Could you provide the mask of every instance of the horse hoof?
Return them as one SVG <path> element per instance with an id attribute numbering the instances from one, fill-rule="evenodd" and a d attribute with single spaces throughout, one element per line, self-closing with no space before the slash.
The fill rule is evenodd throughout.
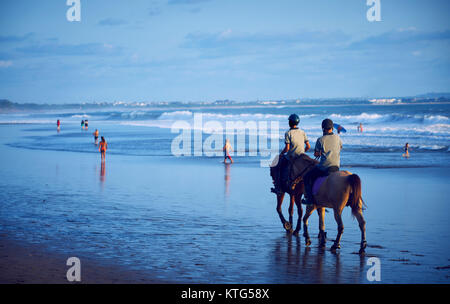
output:
<path id="1" fill-rule="evenodd" d="M 308 246 L 312 245 L 311 244 L 311 240 L 310 239 L 306 239 L 305 241 L 305 245 Z"/>
<path id="2" fill-rule="evenodd" d="M 333 244 L 331 247 L 331 251 L 334 251 L 341 248 L 340 245 L 341 244 Z"/>
<path id="3" fill-rule="evenodd" d="M 298 237 L 299 235 L 299 231 L 297 230 L 296 229 L 293 233 L 294 236 Z"/>
<path id="4" fill-rule="evenodd" d="M 290 231 L 292 229 L 292 225 L 288 222 L 285 222 L 284 225 L 284 227 L 286 231 Z"/>

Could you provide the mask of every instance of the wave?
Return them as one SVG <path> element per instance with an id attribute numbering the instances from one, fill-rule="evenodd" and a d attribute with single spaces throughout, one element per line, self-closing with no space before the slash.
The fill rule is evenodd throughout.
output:
<path id="1" fill-rule="evenodd" d="M 450 121 L 449 117 L 441 115 L 424 115 L 416 114 L 416 115 L 393 113 L 394 114 L 382 114 L 374 113 L 370 114 L 366 113 L 363 113 L 358 115 L 349 115 L 331 114 L 330 118 L 337 121 L 350 123 L 354 124 L 361 123 L 386 123 L 390 122 L 405 123 L 415 123 L 428 124 L 445 123 Z"/>
<path id="2" fill-rule="evenodd" d="M 231 120 L 246 120 L 244 121 L 253 120 L 288 120 L 289 115 L 280 114 L 260 113 L 248 113 L 230 114 L 226 114 L 206 112 L 179 111 L 174 111 L 172 112 L 165 112 L 160 115 L 157 119 L 164 120 L 178 120 L 189 119 L 193 118 L 195 114 L 201 114 L 203 119 L 204 118 L 211 120 L 215 119 L 220 120 L 226 119 Z M 301 119 L 311 118 L 317 116 L 317 114 L 311 114 L 307 115 L 299 115 Z"/>

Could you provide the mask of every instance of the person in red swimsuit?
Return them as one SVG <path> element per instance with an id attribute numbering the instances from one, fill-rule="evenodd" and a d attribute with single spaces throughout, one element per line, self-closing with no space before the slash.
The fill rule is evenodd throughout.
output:
<path id="1" fill-rule="evenodd" d="M 105 156 L 107 148 L 107 143 L 104 137 L 102 135 L 101 140 L 101 142 L 99 144 L 99 150 L 101 154 L 101 157 L 102 161 L 105 161 Z"/>

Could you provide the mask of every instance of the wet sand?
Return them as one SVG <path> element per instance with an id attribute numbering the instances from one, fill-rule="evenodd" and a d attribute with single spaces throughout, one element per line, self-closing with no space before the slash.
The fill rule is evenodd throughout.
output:
<path id="1" fill-rule="evenodd" d="M 102 265 L 99 261 L 95 261 L 81 257 L 81 282 L 69 282 L 66 277 L 66 273 L 70 266 L 66 266 L 67 257 L 54 253 L 50 252 L 41 246 L 5 239 L 3 235 L 0 241 L 0 284 L 114 284 L 118 283 L 129 284 L 153 284 L 170 283 L 154 279 L 147 273 L 145 274 L 139 271 L 131 271 L 122 267 L 113 265 Z"/>
<path id="2" fill-rule="evenodd" d="M 337 231 L 332 213 L 327 213 L 325 219 L 328 241 L 325 252 L 317 247 L 318 218 L 315 213 L 310 219 L 311 247 L 305 247 L 303 238 L 285 234 L 275 210 L 276 204 L 275 196 L 270 192 L 271 182 L 267 168 L 261 168 L 238 157 L 232 166 L 224 166 L 219 158 L 175 158 L 107 155 L 106 166 L 101 166 L 99 154 L 19 149 L 1 145 L 0 200 L 2 207 L 0 212 L 1 280 L 8 283 L 66 283 L 67 257 L 75 256 L 82 260 L 82 283 L 144 283 L 163 282 L 186 283 L 367 283 L 368 257 L 378 257 L 381 261 L 381 283 L 449 283 L 450 247 L 448 168 L 413 168 L 389 169 L 346 168 L 360 176 L 363 183 L 363 196 L 368 206 L 366 212 L 368 249 L 365 256 L 358 256 L 360 236 L 357 222 L 351 218 L 348 208 L 344 211 L 343 218 L 345 228 L 340 251 L 333 253 L 328 250 Z M 20 135 L 20 128 L 6 126 L 0 137 L 3 142 Z M 287 201 L 282 210 L 287 217 Z"/>

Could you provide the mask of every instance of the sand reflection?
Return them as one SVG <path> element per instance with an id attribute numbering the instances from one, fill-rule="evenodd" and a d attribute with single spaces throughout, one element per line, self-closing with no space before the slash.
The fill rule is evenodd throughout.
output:
<path id="1" fill-rule="evenodd" d="M 101 162 L 100 177 L 100 181 L 102 184 L 102 186 L 105 181 L 106 171 L 106 166 L 104 161 Z"/>
<path id="2" fill-rule="evenodd" d="M 225 174 L 224 178 L 225 184 L 225 197 L 228 197 L 230 193 L 230 186 L 229 186 L 231 178 L 230 172 L 231 164 L 227 163 L 224 164 L 225 170 Z"/>

